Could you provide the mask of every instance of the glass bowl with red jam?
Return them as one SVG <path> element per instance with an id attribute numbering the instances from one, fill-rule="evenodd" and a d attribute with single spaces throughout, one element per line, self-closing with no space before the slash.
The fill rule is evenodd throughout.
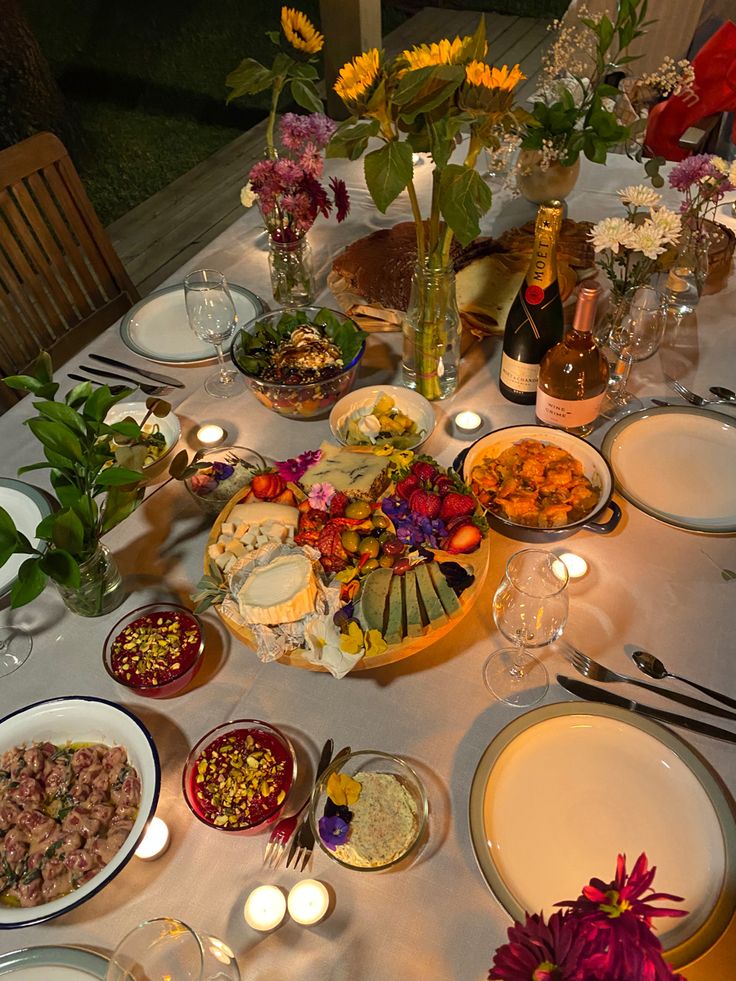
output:
<path id="1" fill-rule="evenodd" d="M 260 720 L 235 720 L 221 724 L 202 737 L 190 752 L 183 771 L 182 781 L 184 797 L 193 814 L 207 826 L 230 833 L 247 834 L 257 832 L 274 822 L 283 811 L 296 777 L 297 763 L 293 748 L 287 737 L 276 728 Z"/>
<path id="2" fill-rule="evenodd" d="M 145 697 L 168 697 L 176 694 L 186 687 L 199 669 L 204 651 L 204 631 L 200 618 L 185 608 L 171 603 L 157 603 L 144 606 L 126 614 L 113 627 L 106 638 L 103 650 L 103 662 L 109 675 L 121 685 Z"/>

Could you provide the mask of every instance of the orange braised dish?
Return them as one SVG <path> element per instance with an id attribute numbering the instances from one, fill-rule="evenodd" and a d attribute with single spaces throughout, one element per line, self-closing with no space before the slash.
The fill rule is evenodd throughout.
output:
<path id="1" fill-rule="evenodd" d="M 494 458 L 488 457 L 472 468 L 471 487 L 482 505 L 490 511 L 518 524 L 542 528 L 555 528 L 580 520 L 590 513 L 598 502 L 601 493 L 584 474 L 582 464 L 566 451 L 556 446 L 528 438 L 513 445 Z"/>

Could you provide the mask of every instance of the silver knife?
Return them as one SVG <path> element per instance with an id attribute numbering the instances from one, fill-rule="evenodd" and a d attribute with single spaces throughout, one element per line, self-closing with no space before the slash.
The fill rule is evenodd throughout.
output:
<path id="1" fill-rule="evenodd" d="M 614 705 L 648 717 L 665 724 L 677 726 L 714 738 L 736 743 L 736 733 L 711 725 L 707 723 L 628 699 L 602 688 L 558 674 L 557 679 L 558 684 L 579 698 Z"/>
<path id="2" fill-rule="evenodd" d="M 185 387 L 184 383 L 173 377 L 155 372 L 132 365 L 104 356 L 92 353 L 88 355 L 93 360 L 128 371 L 132 371 L 144 377 L 155 381 L 162 384 L 166 384 L 174 387 L 181 388 Z"/>

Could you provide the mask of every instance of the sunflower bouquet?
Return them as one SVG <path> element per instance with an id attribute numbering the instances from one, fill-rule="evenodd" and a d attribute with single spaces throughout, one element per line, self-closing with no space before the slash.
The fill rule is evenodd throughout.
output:
<path id="1" fill-rule="evenodd" d="M 377 208 L 383 213 L 405 191 L 409 197 L 416 229 L 418 269 L 427 272 L 427 288 L 419 304 L 416 327 L 405 326 L 405 380 L 429 399 L 448 396 L 454 388 L 454 373 L 448 361 L 449 341 L 446 312 L 455 295 L 446 281 L 433 274 L 449 269 L 453 237 L 465 246 L 480 233 L 480 220 L 492 205 L 492 192 L 474 167 L 481 149 L 496 146 L 499 131 L 517 128 L 524 114 L 513 106 L 515 87 L 524 77 L 518 66 L 497 68 L 488 64 L 484 18 L 473 35 L 414 47 L 389 60 L 376 48 L 363 53 L 341 68 L 334 88 L 352 116 L 336 130 L 327 148 L 327 157 L 364 158 L 365 183 Z M 414 154 L 429 153 L 433 164 L 431 202 L 427 219 L 422 213 L 414 182 Z M 463 132 L 467 135 L 462 163 L 452 159 Z M 415 333 L 407 339 L 409 328 Z"/>

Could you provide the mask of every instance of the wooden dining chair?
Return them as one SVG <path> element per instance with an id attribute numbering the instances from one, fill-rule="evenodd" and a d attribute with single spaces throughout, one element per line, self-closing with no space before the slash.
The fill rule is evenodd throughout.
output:
<path id="1" fill-rule="evenodd" d="M 126 312 L 140 297 L 110 242 L 90 202 L 76 170 L 63 144 L 52 133 L 40 133 L 0 152 L 0 376 L 21 373 L 43 349 L 50 351 L 54 364 L 58 366 Z M 0 382 L 0 411 L 18 400 L 19 395 Z"/>

